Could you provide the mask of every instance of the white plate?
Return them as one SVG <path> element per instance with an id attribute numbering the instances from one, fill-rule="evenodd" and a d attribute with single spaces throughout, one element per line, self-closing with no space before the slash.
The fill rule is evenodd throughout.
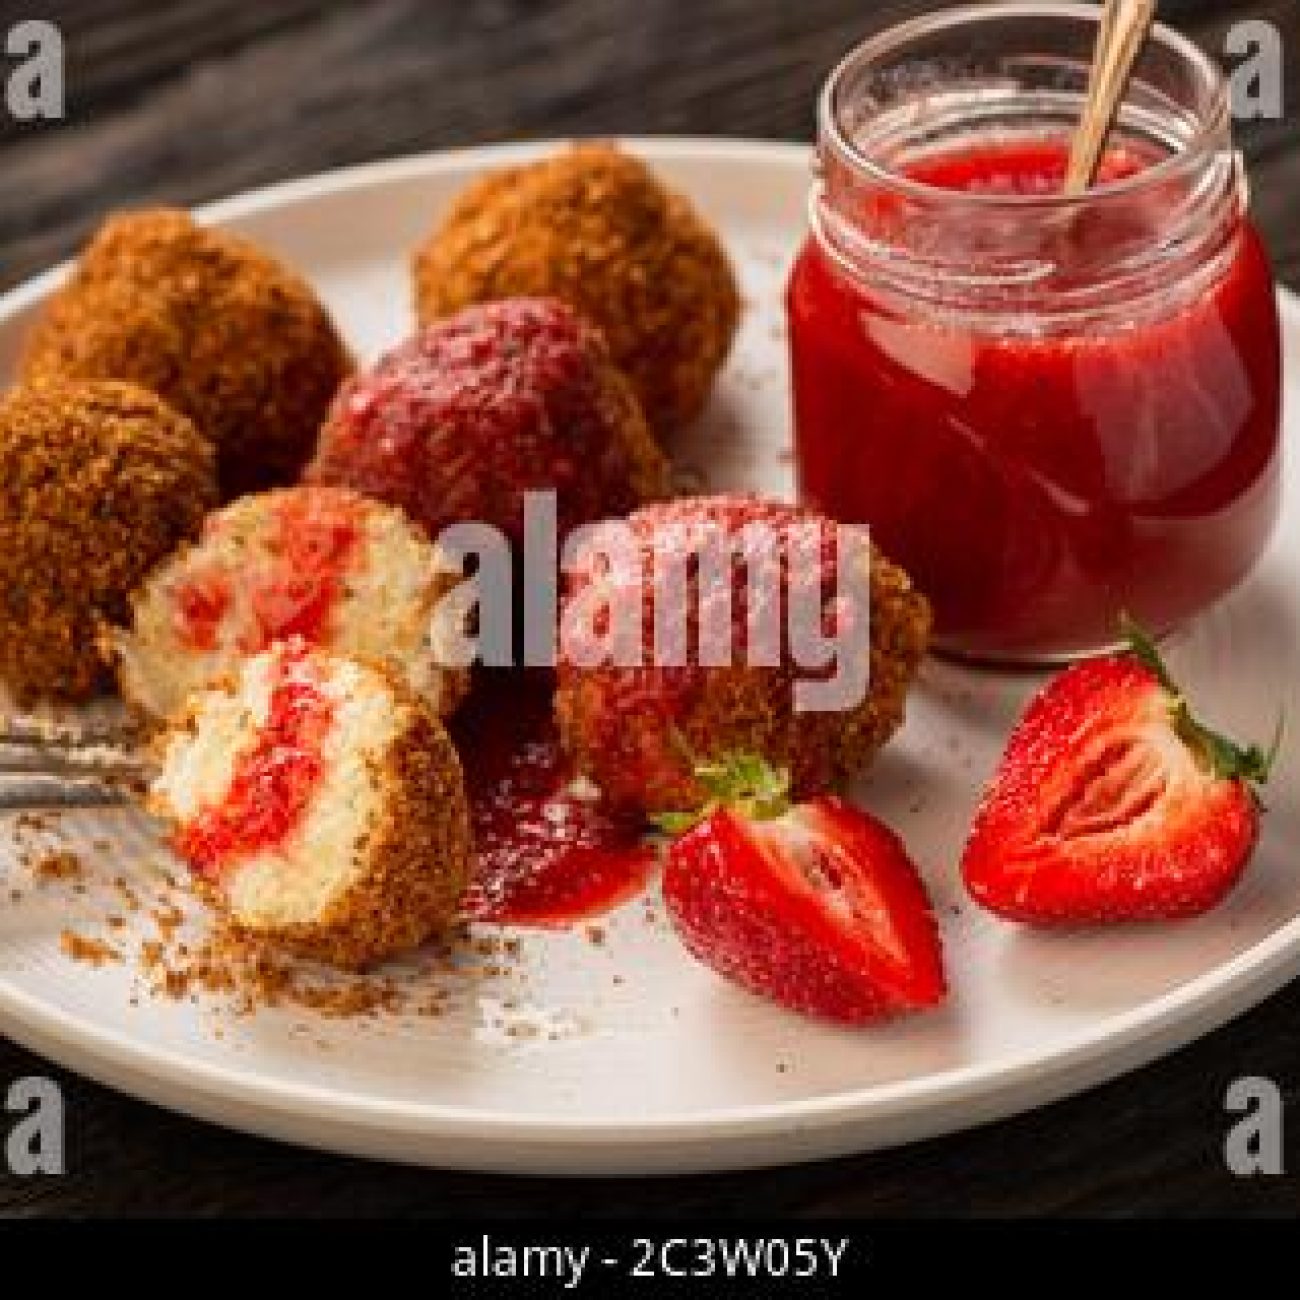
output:
<path id="1" fill-rule="evenodd" d="M 982 915 L 963 898 L 953 870 L 974 801 L 1032 681 L 927 664 L 904 732 L 861 787 L 861 796 L 904 835 L 922 866 L 940 915 L 954 995 L 944 1011 L 873 1031 L 847 1032 L 807 1022 L 725 985 L 684 956 L 661 920 L 648 924 L 641 900 L 615 914 L 599 947 L 581 933 L 521 932 L 522 953 L 511 974 L 463 980 L 440 1020 L 328 1021 L 285 1009 L 238 1020 L 209 1004 L 143 999 L 133 1006 L 130 965 L 87 966 L 59 954 L 59 928 L 111 906 L 98 883 L 82 898 L 63 888 L 32 889 L 22 906 L 0 908 L 0 1026 L 15 1039 L 69 1067 L 157 1103 L 239 1128 L 340 1151 L 443 1166 L 557 1173 L 692 1171 L 800 1160 L 907 1142 L 1004 1116 L 1084 1088 L 1165 1053 L 1236 1015 L 1300 972 L 1300 799 L 1295 762 L 1283 760 L 1271 790 L 1264 838 L 1248 878 L 1223 909 L 1190 924 L 1073 935 L 1032 934 Z M 780 286 L 802 230 L 808 154 L 798 146 L 665 140 L 629 143 L 693 198 L 726 235 L 750 305 L 739 345 L 689 453 L 714 485 L 788 493 L 790 480 Z M 410 328 L 407 254 L 454 194 L 483 169 L 537 155 L 541 146 L 471 151 L 362 167 L 224 202 L 203 214 L 271 246 L 314 280 L 359 352 L 369 358 Z M 1268 557 L 1250 583 L 1171 645 L 1177 673 L 1212 698 L 1217 719 L 1247 735 L 1267 735 L 1281 699 L 1296 719 L 1300 613 L 1300 469 L 1291 457 L 1283 522 Z M 157 852 L 142 816 L 118 811 L 66 817 L 62 836 L 102 860 L 90 841 L 112 841 L 112 868 L 142 878 Z M 57 271 L 0 300 L 0 376 L 11 366 L 19 338 Z M 493 1002 L 514 998 L 548 1015 L 559 1036 L 527 1042 L 492 1033 Z M 1291 437 L 1300 436 L 1300 306 L 1284 295 Z M 6 838 L 0 839 L 0 886 L 23 874 Z"/>

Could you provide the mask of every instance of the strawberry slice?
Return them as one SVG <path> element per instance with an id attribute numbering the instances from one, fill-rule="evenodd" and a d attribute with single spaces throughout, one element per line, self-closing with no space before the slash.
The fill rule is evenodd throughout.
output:
<path id="1" fill-rule="evenodd" d="M 700 784 L 714 796 L 697 821 L 672 815 L 659 821 L 669 831 L 690 824 L 668 849 L 663 888 L 669 915 L 686 948 L 701 962 L 750 990 L 803 1013 L 854 1025 L 937 1004 L 946 993 L 938 932 L 925 889 L 899 838 L 879 821 L 832 795 L 790 806 L 787 799 L 788 777 L 756 758 L 740 757 L 697 768 Z"/>
<path id="2" fill-rule="evenodd" d="M 977 813 L 961 862 L 968 891 L 982 906 L 1009 919 L 1051 926 L 1186 917 L 1205 912 L 1221 901 L 1241 877 L 1257 839 L 1260 808 L 1255 788 L 1266 781 L 1280 742 L 1280 729 L 1269 752 L 1237 745 L 1197 722 L 1150 639 L 1129 623 L 1130 653 L 1077 664 L 1053 680 L 1032 702 L 1015 730 Z"/>

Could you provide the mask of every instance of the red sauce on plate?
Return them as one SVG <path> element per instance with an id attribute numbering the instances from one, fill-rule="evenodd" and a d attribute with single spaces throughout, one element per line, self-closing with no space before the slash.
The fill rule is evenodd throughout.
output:
<path id="1" fill-rule="evenodd" d="M 278 660 L 265 723 L 250 746 L 238 756 L 224 801 L 204 810 L 176 833 L 175 849 L 199 873 L 213 877 L 243 859 L 281 845 L 300 824 L 323 774 L 323 743 L 333 716 L 332 704 L 306 670 L 300 656 L 286 651 Z"/>
<path id="2" fill-rule="evenodd" d="M 554 926 L 568 924 L 609 911 L 642 890 L 656 859 L 652 848 L 643 843 L 641 822 L 606 811 L 597 800 L 573 793 L 573 772 L 562 750 L 553 718 L 551 682 L 546 674 L 500 672 L 483 675 L 472 698 L 452 720 L 451 726 L 465 769 L 478 862 L 464 908 L 469 916 L 481 920 Z"/>
<path id="3" fill-rule="evenodd" d="M 1110 642 L 1121 610 L 1163 631 L 1222 595 L 1246 574 L 1266 542 L 1277 510 L 1280 410 L 1279 331 L 1270 268 L 1254 227 L 1241 219 L 1226 271 L 1204 294 L 1164 312 L 1069 333 L 1028 330 L 994 333 L 918 306 L 885 307 L 862 278 L 851 278 L 810 238 L 792 271 L 788 292 L 798 474 L 802 499 L 842 520 L 867 523 L 881 549 L 906 568 L 935 605 L 939 642 L 959 652 L 995 658 L 1076 652 Z M 1050 194 L 1059 190 L 1065 164 L 1064 144 L 1046 141 L 981 146 L 927 160 L 910 177 L 946 189 L 1005 194 Z M 1141 171 L 1141 160 L 1121 153 L 1107 160 L 1104 181 Z M 1102 240 L 1105 226 L 1083 220 L 1072 237 Z"/>

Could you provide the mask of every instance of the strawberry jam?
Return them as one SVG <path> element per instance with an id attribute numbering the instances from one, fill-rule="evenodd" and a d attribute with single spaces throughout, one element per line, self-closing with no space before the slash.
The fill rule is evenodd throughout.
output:
<path id="1" fill-rule="evenodd" d="M 190 579 L 177 587 L 174 594 L 177 632 L 185 646 L 202 653 L 217 649 L 219 625 L 227 615 L 231 601 L 231 587 L 223 574 L 204 573 Z"/>
<path id="2" fill-rule="evenodd" d="M 1159 631 L 1167 630 L 1228 591 L 1249 571 L 1265 544 L 1278 507 L 1280 356 L 1278 321 L 1268 260 L 1232 186 L 1194 234 L 1203 250 L 1164 267 L 1173 182 L 1162 170 L 1144 195 L 1144 174 L 1158 159 L 1120 148 L 1104 161 L 1095 198 L 1052 212 L 1065 170 L 1065 140 L 1012 137 L 964 143 L 901 167 L 897 186 L 855 175 L 851 198 L 822 196 L 835 210 L 808 241 L 791 273 L 788 296 L 798 475 L 802 500 L 842 520 L 866 523 L 883 551 L 905 568 L 935 605 L 938 644 L 955 653 L 997 660 L 1032 660 L 1087 652 L 1114 641 L 1118 614 L 1127 611 Z M 877 250 L 898 239 L 918 272 L 902 290 Z M 846 253 L 826 241 L 828 223 L 875 241 L 876 254 Z M 1029 252 L 1011 275 L 1008 247 Z"/>
<path id="3" fill-rule="evenodd" d="M 241 572 L 219 562 L 190 576 L 175 592 L 177 630 L 186 647 L 205 652 L 216 648 L 220 625 L 229 613 L 236 585 L 246 594 L 249 620 L 239 636 L 239 650 L 252 655 L 276 642 L 297 636 L 317 645 L 328 635 L 330 616 L 342 592 L 346 576 L 357 555 L 360 532 L 357 500 L 349 494 L 318 488 L 297 488 L 268 498 L 265 543 L 269 558 L 256 560 Z"/>
<path id="4" fill-rule="evenodd" d="M 641 821 L 606 811 L 597 799 L 575 789 L 572 769 L 562 751 L 553 718 L 550 683 L 546 676 L 500 672 L 484 683 L 450 723 L 465 767 L 478 864 L 464 908 L 469 916 L 481 920 L 553 926 L 567 924 L 608 911 L 641 891 L 655 862 L 654 851 L 643 843 Z"/>
<path id="5" fill-rule="evenodd" d="M 251 600 L 260 633 L 257 649 L 295 635 L 317 644 L 327 631 L 328 618 L 342 590 L 344 576 L 357 545 L 359 533 L 356 502 L 347 495 L 318 490 L 300 489 L 277 500 L 272 545 L 278 556 L 279 565 L 253 586 Z"/>
<path id="6" fill-rule="evenodd" d="M 181 857 L 198 873 L 211 876 L 255 854 L 277 848 L 300 825 L 324 771 L 323 744 L 333 716 L 332 704 L 309 674 L 299 654 L 287 649 L 277 660 L 266 719 L 249 746 L 236 757 L 232 776 L 223 801 L 201 811 L 178 831 L 174 846 Z"/>

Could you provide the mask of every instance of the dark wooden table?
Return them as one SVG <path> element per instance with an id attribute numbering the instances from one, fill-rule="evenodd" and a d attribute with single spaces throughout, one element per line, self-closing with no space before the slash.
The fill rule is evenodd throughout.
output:
<path id="1" fill-rule="evenodd" d="M 68 118 L 63 124 L 20 126 L 0 114 L 0 289 L 65 256 L 109 208 L 146 202 L 197 203 L 287 177 L 389 155 L 497 140 L 602 133 L 694 133 L 808 139 L 816 88 L 831 63 L 869 27 L 934 4 L 870 0 L 373 0 L 363 3 L 116 0 L 24 3 L 2 0 L 0 29 L 34 13 L 59 21 L 68 43 Z M 280 1147 L 167 1114 L 72 1077 L 0 1040 L 0 1086 L 25 1073 L 53 1073 L 66 1084 L 69 1173 L 61 1179 L 0 1177 L 0 1212 L 23 1214 L 189 1213 L 666 1215 L 681 1211 L 873 1215 L 1290 1212 L 1300 1209 L 1300 987 L 1293 986 L 1239 1021 L 1175 1056 L 1103 1089 L 1010 1122 L 895 1152 L 771 1172 L 642 1182 L 549 1182 L 390 1168 Z M 1254 206 L 1283 279 L 1300 288 L 1300 0 L 1162 0 L 1162 13 L 1217 52 L 1232 21 L 1267 17 L 1283 32 L 1288 60 L 1286 118 L 1244 126 L 1239 133 L 1252 163 Z M 1230 1176 L 1222 1158 L 1224 1088 L 1243 1073 L 1270 1076 L 1284 1087 L 1290 1110 L 1287 1177 L 1244 1181 Z"/>

